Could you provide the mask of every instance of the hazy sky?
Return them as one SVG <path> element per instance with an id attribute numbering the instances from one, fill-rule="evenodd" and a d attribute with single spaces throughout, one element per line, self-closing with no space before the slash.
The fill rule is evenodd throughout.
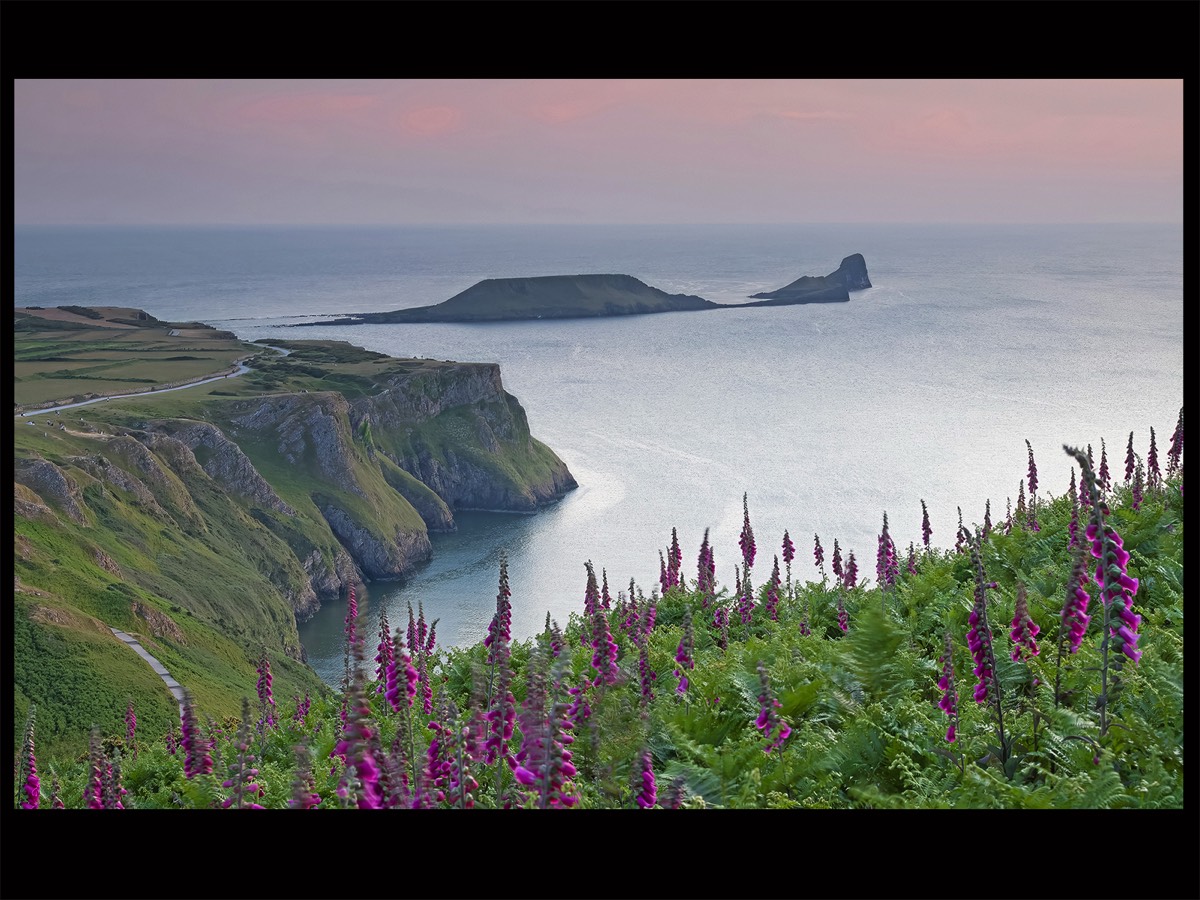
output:
<path id="1" fill-rule="evenodd" d="M 279 80 L 147 80 L 17 80 L 14 84 L 14 215 L 16 224 L 84 223 L 381 224 L 458 223 L 1071 222 L 1183 221 L 1183 80 Z"/>

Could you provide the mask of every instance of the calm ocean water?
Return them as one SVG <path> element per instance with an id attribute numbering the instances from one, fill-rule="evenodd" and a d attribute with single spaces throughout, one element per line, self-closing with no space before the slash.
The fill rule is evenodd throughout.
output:
<path id="1" fill-rule="evenodd" d="M 1171 225 L 1003 226 L 545 226 L 405 228 L 19 228 L 15 235 L 16 305 L 123 305 L 143 308 L 162 319 L 205 321 L 246 338 L 331 338 L 398 356 L 500 362 L 505 387 L 522 402 L 535 435 L 558 451 L 581 485 L 566 500 L 533 516 L 462 513 L 458 533 L 434 537 L 434 559 L 404 584 L 368 585 L 370 614 L 385 604 L 393 627 L 406 625 L 408 604 L 437 620 L 439 645 L 468 645 L 483 639 L 495 606 L 499 553 L 508 551 L 515 638 L 526 638 L 544 627 L 547 612 L 561 624 L 582 605 L 588 559 L 607 574 L 613 596 L 633 579 L 647 594 L 657 582 L 659 555 L 677 528 L 690 577 L 705 528 L 710 529 L 720 582 L 732 584 L 745 492 L 759 549 L 752 580 L 764 583 L 786 528 L 797 546 L 796 575 L 814 579 L 813 537 L 855 552 L 862 575 L 870 578 L 884 511 L 897 546 L 920 543 L 921 499 L 928 505 L 936 546 L 952 546 L 960 505 L 966 525 L 982 521 L 986 500 L 1001 521 L 1027 469 L 1026 438 L 1033 444 L 1042 495 L 1065 493 L 1071 468 L 1061 444 L 1108 446 L 1111 466 L 1121 468 L 1129 432 L 1144 456 L 1153 426 L 1163 455 L 1183 401 L 1183 228 Z M 826 274 L 854 252 L 863 252 L 874 287 L 844 303 L 555 322 L 285 328 L 323 316 L 439 303 L 485 277 L 624 272 L 665 290 L 731 303 L 807 274 Z M 341 677 L 343 609 L 327 608 L 300 630 L 313 667 L 333 684 Z"/>

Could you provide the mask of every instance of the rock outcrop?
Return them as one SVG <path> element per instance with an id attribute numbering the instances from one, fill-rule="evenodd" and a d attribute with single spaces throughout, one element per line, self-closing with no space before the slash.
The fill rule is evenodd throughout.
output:
<path id="1" fill-rule="evenodd" d="M 187 447 L 200 467 L 208 476 L 228 490 L 244 498 L 249 503 L 289 515 L 295 515 L 296 511 L 281 499 L 237 444 L 231 440 L 217 427 L 207 422 L 190 422 L 167 421 L 148 424 L 152 432 L 167 435 Z"/>
<path id="2" fill-rule="evenodd" d="M 761 298 L 764 302 L 744 305 L 747 306 L 788 305 L 801 303 L 849 301 L 849 292 L 872 287 L 862 254 L 854 254 L 843 259 L 838 269 L 826 276 L 804 276 L 777 290 L 752 294 L 751 298 Z"/>
<path id="3" fill-rule="evenodd" d="M 14 480 L 28 488 L 45 502 L 52 504 L 68 516 L 75 523 L 85 526 L 89 524 L 83 510 L 85 506 L 80 488 L 74 479 L 65 473 L 56 465 L 44 459 L 33 458 L 16 462 L 14 470 Z"/>

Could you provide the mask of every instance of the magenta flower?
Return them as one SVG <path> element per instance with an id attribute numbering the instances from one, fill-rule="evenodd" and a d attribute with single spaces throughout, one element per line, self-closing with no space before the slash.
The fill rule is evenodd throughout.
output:
<path id="1" fill-rule="evenodd" d="M 427 653 L 432 649 L 426 640 L 429 633 L 429 629 L 426 622 L 423 610 L 423 600 L 419 600 L 418 605 L 418 616 L 416 628 L 416 643 L 412 645 L 414 652 L 420 653 Z"/>
<path id="2" fill-rule="evenodd" d="M 564 639 L 563 634 L 556 621 L 551 619 L 549 612 L 547 611 L 545 631 L 549 652 L 552 659 L 560 657 L 564 644 Z"/>
<path id="3" fill-rule="evenodd" d="M 922 498 L 921 502 L 922 512 L 922 534 L 924 547 L 928 550 L 930 547 L 930 542 L 932 531 L 926 504 Z"/>
<path id="4" fill-rule="evenodd" d="M 1131 488 L 1131 508 L 1135 510 L 1139 509 L 1144 498 L 1143 494 L 1144 482 L 1144 471 L 1142 463 L 1139 457 L 1136 465 L 1134 476 Z"/>
<path id="5" fill-rule="evenodd" d="M 691 606 L 685 608 L 682 626 L 682 634 L 675 656 L 676 668 L 673 674 L 680 680 L 675 692 L 680 695 L 686 695 L 689 683 L 686 673 L 694 668 L 694 661 L 692 656 L 694 647 L 694 637 Z"/>
<path id="6" fill-rule="evenodd" d="M 1138 633 L 1141 617 L 1132 613 L 1132 599 L 1139 589 L 1139 580 L 1127 575 L 1128 552 L 1124 551 L 1122 537 L 1099 516 L 1095 516 L 1084 533 L 1091 544 L 1091 555 L 1098 560 L 1093 579 L 1100 588 L 1100 599 L 1109 609 L 1108 620 L 1119 619 L 1122 624 L 1114 628 L 1110 625 L 1110 635 L 1118 640 L 1118 650 L 1135 663 L 1140 660 L 1141 652 L 1137 649 Z"/>
<path id="7" fill-rule="evenodd" d="M 1062 627 L 1069 640 L 1069 652 L 1073 654 L 1077 653 L 1081 645 L 1090 621 L 1087 611 L 1091 599 L 1087 589 L 1089 580 L 1082 548 L 1077 548 L 1075 552 L 1075 563 L 1072 575 L 1067 581 L 1065 602 L 1061 614 Z"/>
<path id="8" fill-rule="evenodd" d="M 1027 526 L 1029 530 L 1036 532 L 1041 531 L 1036 516 L 1036 492 L 1038 484 L 1037 471 L 1030 442 L 1026 439 L 1028 451 L 1028 463 L 1029 503 L 1027 513 Z"/>
<path id="9" fill-rule="evenodd" d="M 745 565 L 747 569 L 753 566 L 756 550 L 756 546 L 753 531 L 750 523 L 748 509 L 748 495 L 744 493 L 744 523 L 739 539 L 739 545 L 741 549 Z"/>
<path id="10" fill-rule="evenodd" d="M 740 583 L 738 609 L 741 623 L 747 626 L 751 624 L 755 607 L 754 594 L 749 575 L 749 569 L 746 568 Z"/>
<path id="11" fill-rule="evenodd" d="M 1102 451 L 1101 452 L 1099 472 L 1100 485 L 1104 490 L 1108 490 L 1111 486 L 1110 475 L 1107 459 L 1105 440 L 1101 438 Z"/>
<path id="12" fill-rule="evenodd" d="M 494 666 L 499 655 L 507 654 L 511 638 L 511 606 L 506 553 L 502 550 L 499 565 L 499 586 L 496 604 L 496 611 L 490 623 L 488 633 L 483 642 L 484 646 L 488 648 L 487 664 Z M 410 629 L 409 646 L 416 648 L 415 640 L 417 636 Z M 585 607 L 585 612 L 590 614 L 591 610 Z"/>
<path id="13" fill-rule="evenodd" d="M 617 663 L 619 648 L 611 633 L 606 614 L 599 608 L 594 621 L 594 631 L 592 667 L 598 672 L 593 684 L 616 684 L 620 675 Z"/>
<path id="14" fill-rule="evenodd" d="M 729 621 L 728 610 L 725 606 L 717 604 L 714 610 L 713 625 L 717 633 L 717 644 L 722 651 L 726 650 L 728 645 L 728 635 Z"/>
<path id="15" fill-rule="evenodd" d="M 606 569 L 602 569 L 601 604 L 602 608 L 607 611 L 611 609 L 611 596 L 607 578 Z M 674 537 L 674 529 L 673 534 Z"/>
<path id="16" fill-rule="evenodd" d="M 790 538 L 786 529 L 783 536 L 782 549 L 782 555 L 786 564 L 790 564 L 794 560 L 795 550 L 794 545 Z"/>
<path id="17" fill-rule="evenodd" d="M 995 586 L 994 582 L 985 584 L 982 563 L 973 542 L 969 547 L 976 572 L 976 583 L 974 605 L 968 619 L 970 627 L 967 636 L 967 643 L 975 664 L 973 672 L 978 679 L 974 692 L 974 698 L 977 703 L 989 702 L 989 694 L 994 695 L 994 703 L 998 708 L 999 696 L 996 692 L 996 682 L 992 632 L 988 623 L 985 590 Z"/>
<path id="18" fill-rule="evenodd" d="M 845 587 L 849 589 L 856 587 L 858 580 L 858 568 L 855 559 L 854 551 L 850 551 L 845 568 Z"/>
<path id="19" fill-rule="evenodd" d="M 699 553 L 697 574 L 698 578 L 697 589 L 701 596 L 702 604 L 706 609 L 716 592 L 715 571 L 715 563 L 712 548 L 709 542 L 709 532 L 706 528 Z M 630 596 L 633 597 L 633 589 L 631 584 Z"/>
<path id="20" fill-rule="evenodd" d="M 522 743 L 511 764 L 514 777 L 518 784 L 534 790 L 539 808 L 569 808 L 579 800 L 569 780 L 577 773 L 568 747 L 574 742 L 572 710 L 579 704 L 569 705 L 563 696 L 561 676 L 564 670 L 560 665 L 551 680 L 547 672 L 547 658 L 539 652 L 531 661 L 525 698 L 520 716 Z"/>
<path id="21" fill-rule="evenodd" d="M 93 725 L 89 739 L 88 768 L 88 778 L 84 787 L 83 800 L 85 808 L 92 809 L 105 809 L 104 798 L 104 777 L 105 763 L 102 748 L 99 729 Z"/>
<path id="22" fill-rule="evenodd" d="M 835 538 L 834 548 L 831 565 L 834 576 L 840 581 L 844 578 L 843 562 L 838 540 Z"/>
<path id="23" fill-rule="evenodd" d="M 293 784 L 293 794 L 288 803 L 289 808 L 298 809 L 313 809 L 319 806 L 322 800 L 316 789 L 315 781 L 311 767 L 311 760 L 308 748 L 303 744 L 299 744 L 294 747 L 297 759 Z"/>
<path id="24" fill-rule="evenodd" d="M 1150 430 L 1150 444 L 1148 454 L 1146 459 L 1148 483 L 1149 487 L 1153 490 L 1161 486 L 1162 475 L 1159 466 L 1157 452 L 1155 433 L 1154 429 L 1151 425 Z"/>
<path id="25" fill-rule="evenodd" d="M 657 801 L 656 782 L 652 766 L 652 757 L 650 751 L 647 749 L 642 751 L 639 758 L 640 786 L 639 792 L 635 798 L 637 805 L 642 808 L 649 808 L 654 806 Z"/>
<path id="26" fill-rule="evenodd" d="M 838 626 L 843 633 L 848 632 L 848 615 L 844 603 L 843 597 L 839 594 L 837 600 L 837 614 Z"/>
<path id="27" fill-rule="evenodd" d="M 102 794 L 102 804 L 104 809 L 125 809 L 120 799 L 128 793 L 122 785 L 119 764 L 115 761 L 104 758 L 102 768 L 101 790 Z"/>
<path id="28" fill-rule="evenodd" d="M 987 498 L 985 505 L 985 512 L 981 534 L 981 540 L 987 540 L 988 537 L 992 529 L 992 524 L 990 514 L 990 498 Z"/>
<path id="29" fill-rule="evenodd" d="M 260 725 L 274 726 L 274 704 L 272 689 L 272 678 L 269 660 L 264 648 L 260 657 L 256 670 L 259 676 L 257 683 L 257 694 L 264 713 L 260 720 Z"/>
<path id="30" fill-rule="evenodd" d="M 336 793 L 344 803 L 353 803 L 360 809 L 376 809 L 384 807 L 380 779 L 380 767 L 375 757 L 378 738 L 370 719 L 371 711 L 361 667 L 356 664 L 348 702 L 348 721 L 341 737 L 330 755 L 346 760 L 346 768 L 339 783 Z"/>
<path id="31" fill-rule="evenodd" d="M 656 622 L 657 604 L 658 598 L 656 592 L 652 589 L 651 596 L 644 603 L 641 607 L 641 632 L 643 636 L 647 636 L 653 631 Z M 639 593 L 639 599 L 643 599 Z"/>
<path id="32" fill-rule="evenodd" d="M 597 672 L 594 684 L 615 684 L 619 675 L 617 663 L 619 648 L 612 637 L 606 613 L 598 601 L 599 594 L 592 564 L 589 560 L 585 565 L 588 577 L 587 586 L 587 596 L 596 596 L 597 602 L 591 604 L 593 611 L 591 644 L 593 651 L 592 666 Z"/>
<path id="33" fill-rule="evenodd" d="M 953 644 L 950 632 L 946 630 L 945 637 L 945 649 L 943 655 L 938 659 L 942 666 L 942 674 L 936 686 L 944 693 L 938 702 L 939 708 L 943 710 L 949 718 L 950 722 L 945 738 L 947 742 L 952 743 L 956 741 L 956 734 L 958 722 L 958 696 L 955 684 L 955 677 L 953 661 Z"/>
<path id="34" fill-rule="evenodd" d="M 639 649 L 639 660 L 638 664 L 641 693 L 641 702 L 644 710 L 656 697 L 653 689 L 653 683 L 658 676 L 650 667 L 648 642 L 642 639 L 637 641 Z"/>
<path id="35" fill-rule="evenodd" d="M 233 792 L 221 802 L 222 808 L 232 808 L 245 809 L 249 808 L 262 809 L 263 807 L 252 800 L 263 791 L 254 780 L 258 774 L 258 769 L 252 766 L 256 756 L 250 752 L 250 728 L 249 723 L 251 716 L 249 699 L 243 698 L 242 719 L 235 739 L 234 748 L 237 751 L 229 767 L 229 777 L 223 781 L 221 786 Z"/>
<path id="36" fill-rule="evenodd" d="M 581 645 L 591 647 L 595 640 L 592 630 L 595 617 L 601 603 L 599 588 L 589 561 L 586 565 L 589 575 L 586 584 L 583 615 L 580 632 Z M 666 584 L 667 576 L 665 560 L 660 550 L 660 586 Z"/>
<path id="37" fill-rule="evenodd" d="M 304 727 L 306 717 L 311 706 L 311 699 L 307 690 L 305 696 L 302 701 L 298 695 L 294 695 L 296 706 L 292 719 L 294 724 L 298 727 Z"/>
<path id="38" fill-rule="evenodd" d="M 424 807 L 445 803 L 451 808 L 470 809 L 475 805 L 474 793 L 479 786 L 471 771 L 471 765 L 475 758 L 476 746 L 473 731 L 469 724 L 460 727 L 457 706 L 442 692 L 439 704 L 439 720 L 430 721 L 427 728 L 435 734 L 427 750 L 424 782 L 430 789 L 414 806 Z"/>
<path id="39" fill-rule="evenodd" d="M 40 781 L 38 777 L 34 747 L 35 714 L 37 706 L 30 704 L 25 731 L 24 742 L 19 761 L 20 765 L 20 772 L 19 779 L 23 781 L 21 790 L 24 796 L 20 803 L 20 809 L 39 809 L 40 797 Z"/>
<path id="40" fill-rule="evenodd" d="M 182 746 L 185 752 L 184 769 L 186 778 L 191 779 L 197 775 L 212 773 L 213 761 L 210 755 L 208 741 L 201 736 L 191 695 L 185 690 L 181 713 Z"/>
<path id="41" fill-rule="evenodd" d="M 1125 482 L 1129 483 L 1133 477 L 1135 464 L 1135 456 L 1133 446 L 1133 442 L 1134 432 L 1131 431 L 1129 436 L 1125 464 Z"/>
<path id="42" fill-rule="evenodd" d="M 1168 451 L 1166 473 L 1169 478 L 1181 469 L 1182 462 L 1184 431 L 1183 407 L 1181 407 L 1175 429 L 1172 434 Z"/>
<path id="43" fill-rule="evenodd" d="M 916 555 L 914 542 L 910 542 L 906 565 L 906 569 L 909 575 L 917 575 Z"/>
<path id="44" fill-rule="evenodd" d="M 757 664 L 760 686 L 758 698 L 760 711 L 755 721 L 755 727 L 762 731 L 769 741 L 763 752 L 768 754 L 773 750 L 781 748 L 785 740 L 790 736 L 791 728 L 775 711 L 783 705 L 775 697 L 772 691 L 765 665 L 761 660 Z"/>
<path id="45" fill-rule="evenodd" d="M 898 570 L 894 545 L 889 532 L 887 515 L 884 511 L 882 530 L 877 542 L 877 583 L 878 587 L 893 586 Z"/>
<path id="46" fill-rule="evenodd" d="M 60 796 L 60 786 L 58 778 L 53 778 L 51 785 L 50 803 L 52 809 L 65 809 L 65 805 Z"/>
<path id="47" fill-rule="evenodd" d="M 375 678 L 376 682 L 375 693 L 383 693 L 386 689 L 388 668 L 393 664 L 394 656 L 394 643 L 387 615 L 386 607 L 380 610 L 379 627 L 379 641 L 375 658 L 376 666 Z"/>
<path id="48" fill-rule="evenodd" d="M 682 558 L 682 553 L 678 539 L 677 533 L 677 529 L 673 527 L 671 543 L 668 549 L 667 570 L 669 580 L 672 587 L 679 585 L 682 586 L 681 576 Z"/>
<path id="49" fill-rule="evenodd" d="M 779 590 L 781 585 L 778 555 L 774 559 L 773 570 L 767 585 L 767 591 L 764 606 L 769 618 L 773 621 L 778 621 L 778 608 L 780 600 Z"/>
<path id="50" fill-rule="evenodd" d="M 392 643 L 393 647 L 392 659 L 385 673 L 385 698 L 394 711 L 399 712 L 403 704 L 408 707 L 413 707 L 420 678 L 418 671 L 412 664 L 410 655 L 404 645 L 404 640 L 397 629 Z M 404 700 L 400 699 L 402 688 L 404 692 Z"/>
<path id="51" fill-rule="evenodd" d="M 681 808 L 685 795 L 685 779 L 681 776 L 676 776 L 668 785 L 661 800 L 660 807 L 667 809 L 677 809 Z"/>
<path id="52" fill-rule="evenodd" d="M 814 534 L 814 563 L 817 568 L 821 567 L 823 563 L 824 555 L 818 534 Z"/>
<path id="53" fill-rule="evenodd" d="M 1011 657 L 1014 661 L 1018 661 L 1024 657 L 1033 657 L 1039 655 L 1039 649 L 1035 639 L 1040 630 L 1038 625 L 1033 621 L 1028 611 L 1025 584 L 1018 582 L 1014 617 L 1011 624 L 1010 636 L 1014 643 L 1014 647 Z"/>

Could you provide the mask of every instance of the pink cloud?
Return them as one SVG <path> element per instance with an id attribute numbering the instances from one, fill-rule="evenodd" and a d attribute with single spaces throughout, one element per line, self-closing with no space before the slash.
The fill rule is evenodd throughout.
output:
<path id="1" fill-rule="evenodd" d="M 400 123 L 405 130 L 423 136 L 433 136 L 457 130 L 463 119 L 462 109 L 448 106 L 431 106 L 411 110 L 401 116 Z"/>

